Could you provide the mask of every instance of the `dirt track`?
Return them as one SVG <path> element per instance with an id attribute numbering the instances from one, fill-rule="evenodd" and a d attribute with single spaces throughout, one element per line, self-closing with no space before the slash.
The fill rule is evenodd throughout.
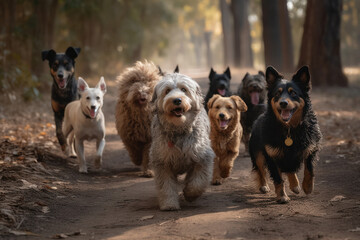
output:
<path id="1" fill-rule="evenodd" d="M 319 120 L 324 139 L 319 161 L 315 169 L 315 191 L 307 197 L 303 192 L 296 196 L 286 187 L 291 200 L 290 204 L 280 205 L 274 202 L 274 191 L 266 195 L 260 194 L 253 186 L 250 159 L 245 155 L 243 145 L 241 154 L 237 159 L 231 176 L 222 186 L 210 186 L 204 195 L 194 203 L 181 202 L 182 210 L 173 212 L 159 212 L 153 179 L 137 177 L 141 170 L 133 166 L 114 127 L 114 112 L 116 96 L 116 87 L 109 86 L 104 108 L 106 119 L 107 142 L 104 153 L 103 172 L 93 171 L 91 157 L 87 158 L 91 169 L 89 174 L 79 174 L 76 162 L 59 157 L 58 160 L 42 159 L 41 164 L 49 174 L 42 175 L 41 181 L 36 181 L 35 176 L 28 175 L 27 181 L 38 185 L 41 190 L 28 187 L 21 191 L 23 205 L 15 212 L 22 215 L 16 218 L 18 229 L 12 227 L 9 234 L 5 230 L 0 238 L 9 239 L 36 239 L 57 238 L 90 239 L 360 239 L 360 105 L 359 88 L 337 89 L 315 89 L 312 93 L 312 101 Z M 50 108 L 45 100 L 42 107 L 22 105 L 24 120 L 12 121 L 17 118 L 15 110 L 11 111 L 5 106 L 1 108 L 2 136 L 9 135 L 7 131 L 15 126 L 22 128 L 31 121 L 30 111 L 35 109 L 40 112 L 39 121 L 44 124 L 53 122 Z M 12 191 L 9 186 L 22 187 L 18 179 L 10 179 L 2 167 L 0 182 L 1 200 L 7 199 L 6 191 Z M 233 80 L 233 91 L 241 79 L 242 74 L 234 75 Z M 87 145 L 85 152 L 89 156 L 94 150 L 95 142 Z M 203 88 L 207 91 L 207 79 L 197 79 Z M 60 154 L 55 145 L 50 152 Z M 52 141 L 56 143 L 55 137 L 51 136 Z M 28 236 L 15 236 L 22 233 Z M 300 179 L 303 175 L 301 170 Z"/>

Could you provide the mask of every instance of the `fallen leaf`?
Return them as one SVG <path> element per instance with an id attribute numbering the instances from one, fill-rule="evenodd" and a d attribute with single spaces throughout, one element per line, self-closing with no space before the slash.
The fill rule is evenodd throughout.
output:
<path id="1" fill-rule="evenodd" d="M 43 131 L 39 133 L 41 134 L 39 135 L 43 136 L 47 135 L 47 133 Z"/>
<path id="2" fill-rule="evenodd" d="M 21 179 L 22 183 L 23 181 L 23 186 L 19 188 L 22 189 L 33 189 L 38 190 L 38 186 L 35 184 L 33 184 L 27 181 L 28 180 Z"/>
<path id="3" fill-rule="evenodd" d="M 334 197 L 329 201 L 332 202 L 337 202 L 341 201 L 347 197 L 340 195 L 338 195 Z"/>
<path id="4" fill-rule="evenodd" d="M 9 233 L 13 234 L 17 236 L 38 236 L 40 235 L 31 232 L 25 231 L 11 230 L 10 228 Z"/>
<path id="5" fill-rule="evenodd" d="M 50 212 L 49 207 L 45 206 L 41 208 L 43 209 L 41 211 L 46 214 L 47 213 L 49 213 Z"/>
<path id="6" fill-rule="evenodd" d="M 356 227 L 355 229 L 350 229 L 347 231 L 352 232 L 360 232 L 360 227 Z"/>
<path id="7" fill-rule="evenodd" d="M 66 234 L 58 234 L 54 236 L 51 238 L 58 239 L 64 239 L 68 237 Z"/>
<path id="8" fill-rule="evenodd" d="M 154 218 L 154 215 L 147 215 L 149 216 L 145 216 L 139 219 L 142 221 L 152 219 Z"/>

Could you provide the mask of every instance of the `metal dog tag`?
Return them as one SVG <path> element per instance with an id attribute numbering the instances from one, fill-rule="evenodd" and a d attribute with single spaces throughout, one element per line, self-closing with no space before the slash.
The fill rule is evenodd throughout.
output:
<path id="1" fill-rule="evenodd" d="M 293 141 L 288 135 L 287 137 L 284 142 L 285 142 L 285 145 L 289 147 L 292 146 L 293 142 Z"/>

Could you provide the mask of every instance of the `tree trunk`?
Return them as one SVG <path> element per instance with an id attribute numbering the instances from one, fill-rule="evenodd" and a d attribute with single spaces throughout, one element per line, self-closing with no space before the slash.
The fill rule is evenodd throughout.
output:
<path id="1" fill-rule="evenodd" d="M 221 19 L 222 23 L 223 42 L 224 62 L 224 66 L 226 66 L 233 65 L 234 59 L 234 51 L 233 46 L 234 48 L 234 42 L 233 25 L 231 12 L 229 6 L 226 1 L 227 0 L 220 0 Z"/>
<path id="2" fill-rule="evenodd" d="M 321 85 L 340 86 L 348 86 L 348 82 L 347 78 L 344 74 L 342 68 L 340 52 L 340 29 L 342 6 L 342 0 L 308 0 L 307 5 L 305 22 L 299 61 L 298 66 L 309 65 L 313 85 L 317 86 Z"/>
<path id="3" fill-rule="evenodd" d="M 213 66 L 212 60 L 211 47 L 211 38 L 212 32 L 210 31 L 206 31 L 204 34 L 206 50 L 206 57 L 207 63 L 207 67 L 209 67 L 209 68 Z"/>
<path id="4" fill-rule="evenodd" d="M 292 72 L 294 64 L 293 55 L 292 36 L 291 38 L 290 24 L 286 2 L 286 0 L 262 0 L 263 33 L 264 44 L 265 54 L 265 65 L 271 65 L 284 72 Z"/>
<path id="5" fill-rule="evenodd" d="M 244 67 L 253 67 L 253 59 L 251 45 L 250 26 L 248 20 L 248 8 L 249 4 L 248 0 L 231 0 L 231 6 L 233 15 L 234 23 L 234 62 L 235 66 Z"/>

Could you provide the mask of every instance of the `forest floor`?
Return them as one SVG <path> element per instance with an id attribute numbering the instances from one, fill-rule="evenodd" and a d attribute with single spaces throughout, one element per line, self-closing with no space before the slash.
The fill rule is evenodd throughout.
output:
<path id="1" fill-rule="evenodd" d="M 323 135 L 322 151 L 315 169 L 315 188 L 313 193 L 307 197 L 303 192 L 295 196 L 287 187 L 287 191 L 291 199 L 290 203 L 282 205 L 274 203 L 274 189 L 268 194 L 260 194 L 254 187 L 250 159 L 245 153 L 242 145 L 240 155 L 236 160 L 231 177 L 221 186 L 209 186 L 206 192 L 194 203 L 188 203 L 181 199 L 181 211 L 163 212 L 158 209 L 157 196 L 153 179 L 139 177 L 140 169 L 132 164 L 119 136 L 115 128 L 114 118 L 117 90 L 115 82 L 107 81 L 108 88 L 103 109 L 106 119 L 106 145 L 103 157 L 103 171 L 97 171 L 92 167 L 95 142 L 88 143 L 85 150 L 90 168 L 89 174 L 79 174 L 76 160 L 66 158 L 59 149 L 55 134 L 55 130 L 49 95 L 43 96 L 43 100 L 30 103 L 17 102 L 10 104 L 3 100 L 0 107 L 0 239 L 59 239 L 63 238 L 82 239 L 242 239 L 360 239 L 360 73 L 352 78 L 350 88 L 329 88 L 313 89 L 311 94 L 313 106 L 318 118 Z M 234 71 L 231 90 L 236 89 L 244 73 Z M 204 77 L 195 78 L 206 93 L 209 81 Z M 300 170 L 299 175 L 301 180 L 303 175 Z"/>

